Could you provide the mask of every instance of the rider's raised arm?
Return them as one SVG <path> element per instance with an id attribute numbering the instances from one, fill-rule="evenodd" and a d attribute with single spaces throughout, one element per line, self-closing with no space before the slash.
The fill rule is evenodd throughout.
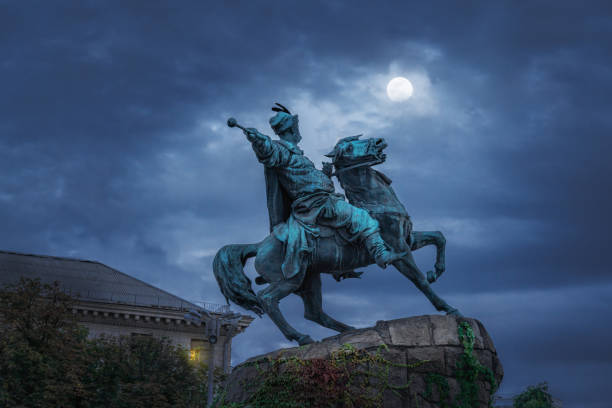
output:
<path id="1" fill-rule="evenodd" d="M 288 163 L 290 156 L 290 152 L 277 143 L 273 142 L 269 136 L 260 133 L 255 129 L 247 129 L 248 132 L 245 132 L 259 161 L 267 167 L 279 167 L 284 166 Z"/>

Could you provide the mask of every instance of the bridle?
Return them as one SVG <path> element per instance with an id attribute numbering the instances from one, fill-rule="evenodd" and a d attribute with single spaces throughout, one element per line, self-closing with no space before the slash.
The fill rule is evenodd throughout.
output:
<path id="1" fill-rule="evenodd" d="M 356 164 L 338 169 L 334 172 L 333 172 L 331 176 L 336 176 L 340 173 L 349 170 L 356 168 L 367 166 L 371 166 L 383 163 L 384 161 L 385 160 L 380 158 L 375 160 Z"/>

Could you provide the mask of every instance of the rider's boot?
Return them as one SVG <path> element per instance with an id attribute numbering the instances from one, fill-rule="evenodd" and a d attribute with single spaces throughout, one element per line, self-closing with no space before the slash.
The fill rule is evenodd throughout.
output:
<path id="1" fill-rule="evenodd" d="M 387 265 L 396 261 L 404 257 L 407 253 L 402 253 L 398 254 L 391 250 L 389 250 L 386 244 L 382 238 L 379 232 L 376 232 L 365 238 L 364 242 L 367 249 L 369 253 L 375 260 L 377 265 L 382 268 L 386 268 Z"/>

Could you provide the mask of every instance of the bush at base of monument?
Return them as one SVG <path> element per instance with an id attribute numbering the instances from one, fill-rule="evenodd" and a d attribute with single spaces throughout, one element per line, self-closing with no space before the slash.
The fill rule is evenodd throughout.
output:
<path id="1" fill-rule="evenodd" d="M 548 383 L 542 383 L 535 386 L 530 386 L 523 392 L 514 398 L 513 405 L 514 408 L 553 408 L 554 406 L 552 397 L 548 391 Z"/>
<path id="2" fill-rule="evenodd" d="M 0 320 L 2 327 L 0 334 L 0 407 L 85 407 L 89 408 L 138 407 L 154 408 L 179 407 L 204 407 L 206 402 L 206 367 L 195 367 L 188 361 L 186 351 L 171 345 L 168 341 L 149 337 L 127 337 L 87 340 L 87 333 L 76 321 L 71 312 L 72 300 L 59 289 L 59 285 L 44 285 L 35 280 L 22 280 L 19 284 L 3 288 L 0 292 Z"/>

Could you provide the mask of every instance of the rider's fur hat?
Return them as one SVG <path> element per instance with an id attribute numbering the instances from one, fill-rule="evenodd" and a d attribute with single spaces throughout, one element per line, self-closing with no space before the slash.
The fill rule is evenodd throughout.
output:
<path id="1" fill-rule="evenodd" d="M 269 121 L 272 128 L 277 135 L 286 131 L 291 128 L 297 128 L 299 119 L 298 120 L 298 115 L 291 115 L 290 111 L 285 107 L 278 103 L 274 103 L 278 106 L 276 106 L 271 109 L 277 113 Z"/>

